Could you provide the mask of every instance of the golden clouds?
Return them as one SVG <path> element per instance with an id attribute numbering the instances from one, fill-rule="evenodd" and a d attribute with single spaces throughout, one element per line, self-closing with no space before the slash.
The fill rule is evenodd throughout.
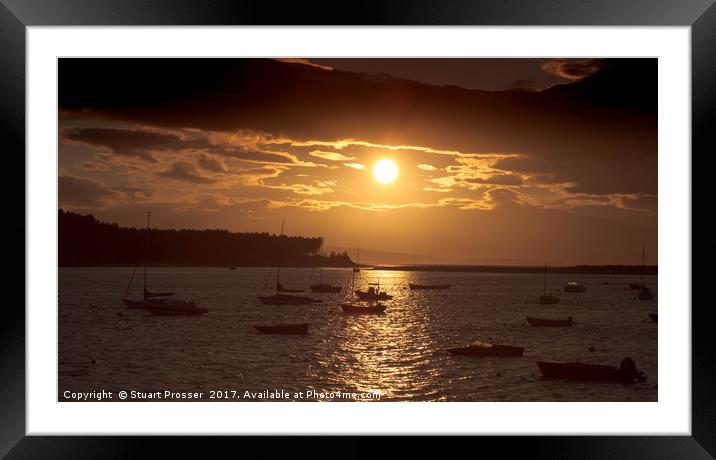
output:
<path id="1" fill-rule="evenodd" d="M 466 211 L 473 210 L 489 211 L 506 202 L 543 208 L 568 209 L 583 206 L 605 206 L 624 209 L 641 198 L 639 194 L 617 195 L 593 195 L 569 190 L 575 183 L 555 181 L 546 176 L 532 176 L 505 168 L 509 160 L 528 158 L 524 154 L 489 152 L 485 153 L 438 149 L 428 146 L 376 143 L 353 139 L 323 140 L 292 139 L 260 131 L 211 132 L 196 129 L 176 130 L 157 130 L 135 125 L 86 129 L 66 126 L 60 145 L 62 152 L 76 151 L 87 158 L 74 164 L 67 163 L 73 155 L 62 155 L 64 167 L 68 166 L 76 180 L 66 182 L 76 200 L 77 190 L 81 189 L 98 196 L 98 200 L 86 199 L 86 203 L 114 203 L 137 198 L 124 194 L 106 191 L 117 185 L 136 187 L 150 182 L 157 191 L 154 200 L 195 202 L 198 195 L 210 193 L 224 198 L 216 200 L 218 204 L 249 199 L 267 200 L 271 207 L 289 206 L 314 211 L 322 211 L 342 207 L 374 211 L 413 208 L 451 207 Z M 387 191 L 377 192 L 366 166 L 386 157 L 386 153 L 401 164 L 401 178 Z M 330 199 L 318 200 L 305 197 L 325 197 Z"/>

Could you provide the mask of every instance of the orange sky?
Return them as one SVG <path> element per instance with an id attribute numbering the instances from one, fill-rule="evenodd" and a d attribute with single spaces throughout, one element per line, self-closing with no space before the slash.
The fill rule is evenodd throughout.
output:
<path id="1" fill-rule="evenodd" d="M 498 90 L 435 85 L 464 69 L 479 72 L 481 60 L 461 60 L 440 73 L 430 66 L 406 65 L 401 75 L 369 74 L 380 70 L 381 63 L 366 62 L 364 74 L 353 58 L 345 73 L 337 62 L 320 62 L 321 66 L 263 60 L 131 60 L 74 60 L 60 65 L 60 206 L 124 225 L 141 226 L 144 210 L 152 209 L 155 225 L 167 228 L 224 228 L 235 231 L 279 231 L 282 218 L 287 220 L 287 233 L 325 237 L 326 246 L 397 253 L 380 261 L 399 263 L 414 260 L 397 254 L 422 255 L 426 263 L 573 264 L 640 263 L 642 241 L 648 245 L 649 263 L 656 263 L 657 222 L 656 93 L 649 93 L 656 70 L 642 61 L 535 60 L 525 63 L 484 62 L 491 86 L 530 81 L 534 91 Z M 374 179 L 372 168 L 380 159 L 392 159 L 400 170 L 396 181 L 384 185 Z M 385 70 L 400 69 L 400 62 L 390 62 Z"/>

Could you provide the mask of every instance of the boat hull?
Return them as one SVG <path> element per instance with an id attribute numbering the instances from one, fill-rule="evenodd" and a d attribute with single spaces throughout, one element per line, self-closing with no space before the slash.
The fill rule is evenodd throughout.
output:
<path id="1" fill-rule="evenodd" d="M 301 324 L 289 324 L 267 325 L 256 325 L 252 326 L 260 333 L 265 334 L 274 334 L 297 335 L 304 335 L 308 333 L 309 323 L 303 323 Z"/>
<path id="2" fill-rule="evenodd" d="M 309 297 L 299 296 L 294 296 L 283 294 L 279 294 L 271 296 L 257 296 L 263 305 L 301 305 L 317 303 L 322 302 L 318 299 L 314 299 Z"/>
<path id="3" fill-rule="evenodd" d="M 450 288 L 451 286 L 450 284 L 438 285 L 423 285 L 411 283 L 409 283 L 409 288 L 412 290 L 445 290 Z"/>
<path id="4" fill-rule="evenodd" d="M 453 348 L 448 349 L 448 351 L 451 355 L 458 356 L 489 357 L 518 357 L 522 356 L 524 352 L 524 348 L 520 347 L 504 345 L 494 345 L 491 347 L 476 347 L 472 346 Z"/>
<path id="5" fill-rule="evenodd" d="M 379 294 L 375 294 L 369 293 L 365 291 L 356 290 L 355 293 L 360 300 L 367 301 L 392 300 L 393 296 L 388 294 L 384 292 L 380 292 Z"/>
<path id="6" fill-rule="evenodd" d="M 571 293 L 581 293 L 586 292 L 586 288 L 582 286 L 577 287 L 571 286 L 565 286 L 564 288 L 564 292 Z"/>
<path id="7" fill-rule="evenodd" d="M 574 380 L 603 382 L 624 383 L 634 383 L 646 380 L 643 374 L 637 371 L 630 371 L 612 366 L 578 363 L 536 362 L 542 374 L 543 378 L 557 380 Z"/>
<path id="8" fill-rule="evenodd" d="M 130 309 L 141 309 L 145 308 L 145 306 L 146 302 L 142 300 L 138 300 L 122 299 L 126 306 Z"/>
<path id="9" fill-rule="evenodd" d="M 555 319 L 538 318 L 530 317 L 526 317 L 528 323 L 533 327 L 572 327 L 575 323 L 570 319 L 561 320 Z"/>
<path id="10" fill-rule="evenodd" d="M 342 303 L 340 305 L 344 313 L 349 314 L 380 314 L 384 313 L 387 307 L 381 304 L 375 305 L 364 306 Z"/>
<path id="11" fill-rule="evenodd" d="M 149 311 L 156 315 L 171 316 L 176 316 L 180 314 L 187 315 L 196 315 L 208 312 L 208 310 L 196 306 L 195 302 L 180 301 L 174 300 L 154 299 L 134 300 L 123 298 L 122 300 L 129 309 L 139 309 Z"/>

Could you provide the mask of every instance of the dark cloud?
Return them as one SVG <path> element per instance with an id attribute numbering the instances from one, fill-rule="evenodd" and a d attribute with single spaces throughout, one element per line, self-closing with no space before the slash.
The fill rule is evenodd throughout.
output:
<path id="1" fill-rule="evenodd" d="M 80 163 L 79 168 L 92 171 L 106 171 L 110 169 L 111 168 L 107 165 L 103 163 L 99 163 L 90 161 L 85 161 L 85 162 Z"/>
<path id="2" fill-rule="evenodd" d="M 128 197 L 135 198 L 141 197 L 148 198 L 153 196 L 153 192 L 142 188 L 137 187 L 125 186 L 115 186 L 110 188 L 111 190 L 123 193 Z"/>
<path id="3" fill-rule="evenodd" d="M 605 60 L 599 59 L 552 59 L 543 63 L 541 67 L 543 71 L 571 80 L 577 80 L 593 74 L 603 68 Z"/>
<path id="4" fill-rule="evenodd" d="M 199 175 L 194 165 L 184 162 L 175 162 L 169 170 L 162 172 L 156 174 L 159 176 L 197 184 L 207 184 L 215 182 L 215 180 Z"/>
<path id="5" fill-rule="evenodd" d="M 499 187 L 486 191 L 486 194 L 495 205 L 499 206 L 503 206 L 515 204 L 517 200 L 517 193 L 512 190 L 506 188 Z"/>
<path id="6" fill-rule="evenodd" d="M 608 192 L 636 191 L 653 194 L 653 180 L 632 180 L 639 171 L 651 171 L 656 163 L 656 59 L 614 59 L 599 61 L 600 70 L 573 83 L 558 85 L 543 91 L 485 91 L 435 86 L 387 77 L 377 79 L 338 70 L 327 71 L 309 66 L 253 59 L 60 59 L 60 106 L 63 112 L 166 128 L 192 128 L 211 131 L 255 130 L 301 140 L 361 139 L 368 142 L 428 146 L 439 149 L 479 152 L 521 153 L 548 166 L 538 172 L 592 188 L 587 177 L 608 178 L 601 187 Z M 291 163 L 291 158 L 271 153 L 236 150 L 216 153 L 236 158 L 262 162 Z M 561 69 L 575 76 L 579 66 L 572 65 Z M 611 174 L 616 165 L 624 174 Z M 107 77 L 99 80 L 91 76 L 99 73 Z M 634 191 L 636 185 L 648 187 Z M 146 148 L 128 151 L 146 152 Z"/>
<path id="7" fill-rule="evenodd" d="M 228 157 L 240 160 L 261 162 L 282 164 L 293 163 L 293 159 L 287 156 L 279 154 L 254 151 L 248 151 L 233 149 L 227 149 L 222 152 Z"/>
<path id="8" fill-rule="evenodd" d="M 58 180 L 59 203 L 63 206 L 86 207 L 92 208 L 106 205 L 110 199 L 117 195 L 116 191 L 111 190 L 98 181 L 75 176 L 61 175 Z"/>
<path id="9" fill-rule="evenodd" d="M 156 164 L 156 159 L 150 152 L 154 150 L 169 150 L 207 148 L 209 146 L 207 142 L 202 140 L 183 140 L 179 136 L 144 130 L 132 129 L 102 128 L 75 128 L 64 131 L 63 135 L 65 139 L 81 142 L 96 147 L 102 147 L 111 150 L 115 155 L 136 157 Z"/>
<path id="10" fill-rule="evenodd" d="M 209 171 L 222 173 L 226 171 L 226 166 L 220 161 L 215 158 L 206 155 L 202 155 L 198 161 L 198 165 L 205 170 Z"/>

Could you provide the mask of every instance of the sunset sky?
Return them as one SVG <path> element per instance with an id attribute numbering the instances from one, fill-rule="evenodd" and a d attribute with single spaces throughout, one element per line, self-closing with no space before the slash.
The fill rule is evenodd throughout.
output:
<path id="1" fill-rule="evenodd" d="M 361 248 L 363 262 L 483 264 L 640 264 L 642 244 L 647 244 L 647 264 L 657 263 L 657 65 L 654 59 L 59 59 L 59 207 L 129 226 L 143 226 L 145 210 L 152 210 L 154 226 L 165 228 L 216 228 L 277 233 L 284 218 L 288 234 L 324 237 L 327 248 Z M 376 178 L 374 167 L 381 159 L 398 168 Z"/>

